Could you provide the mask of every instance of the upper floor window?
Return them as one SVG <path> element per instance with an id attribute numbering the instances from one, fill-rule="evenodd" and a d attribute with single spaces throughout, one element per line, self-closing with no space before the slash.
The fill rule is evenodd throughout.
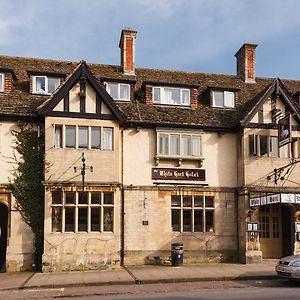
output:
<path id="1" fill-rule="evenodd" d="M 4 74 L 0 74 L 0 92 L 4 92 Z"/>
<path id="2" fill-rule="evenodd" d="M 54 133 L 53 144 L 54 148 L 75 148 L 92 149 L 113 150 L 113 140 L 114 136 L 112 127 L 81 126 L 69 125 L 64 125 L 54 124 Z"/>
<path id="3" fill-rule="evenodd" d="M 153 102 L 157 104 L 181 105 L 190 105 L 190 90 L 188 89 L 175 88 L 165 87 L 153 87 Z"/>
<path id="4" fill-rule="evenodd" d="M 107 90 L 111 97 L 116 100 L 122 100 L 129 101 L 130 99 L 130 86 L 129 84 L 117 83 L 107 83 Z"/>
<path id="5" fill-rule="evenodd" d="M 33 79 L 33 92 L 35 93 L 50 94 L 54 92 L 58 87 L 60 84 L 60 78 L 51 77 L 45 76 L 34 76 Z"/>
<path id="6" fill-rule="evenodd" d="M 213 107 L 222 107 L 233 108 L 234 106 L 235 95 L 234 92 L 228 91 L 212 91 L 212 97 Z"/>
<path id="7" fill-rule="evenodd" d="M 158 135 L 158 147 L 157 151 L 158 155 L 174 156 L 181 157 L 199 157 L 202 155 L 201 146 L 201 136 L 198 134 L 181 133 L 177 133 L 159 132 Z"/>
<path id="8" fill-rule="evenodd" d="M 250 134 L 249 137 L 249 154 L 250 156 L 271 157 L 289 157 L 289 145 L 286 145 L 279 148 L 278 145 L 278 137 L 276 136 L 260 135 Z"/>

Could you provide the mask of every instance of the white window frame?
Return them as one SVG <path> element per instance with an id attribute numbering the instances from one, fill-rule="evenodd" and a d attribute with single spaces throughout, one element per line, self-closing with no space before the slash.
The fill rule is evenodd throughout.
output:
<path id="1" fill-rule="evenodd" d="M 157 130 L 157 150 L 156 148 L 157 157 L 186 158 L 202 158 L 203 153 L 203 149 L 202 132 L 200 133 L 193 132 L 187 131 L 173 131 Z M 171 147 L 172 149 L 171 140 L 171 136 L 179 136 L 179 154 L 171 154 Z M 183 153 L 184 149 L 183 140 L 184 142 L 184 137 L 188 137 L 188 145 L 189 153 L 185 155 Z M 198 139 L 199 145 L 197 142 L 197 148 L 199 148 L 199 154 L 195 153 L 196 149 L 194 149 L 192 140 Z M 164 148 L 161 148 L 161 140 L 162 142 L 161 136 L 165 142 Z M 162 149 L 167 151 L 161 151 Z M 176 143 L 175 139 L 174 140 Z"/>
<path id="2" fill-rule="evenodd" d="M 118 90 L 117 91 L 117 98 L 113 98 L 114 100 L 129 101 L 130 101 L 130 84 L 122 83 L 111 82 L 107 82 L 106 87 L 107 92 L 111 95 L 110 90 L 110 85 L 115 84 L 113 85 L 117 85 Z M 122 98 L 121 95 L 121 86 L 127 86 L 128 88 L 128 98 Z"/>
<path id="3" fill-rule="evenodd" d="M 51 79 L 57 79 L 59 82 L 58 86 L 59 86 L 61 82 L 60 78 L 48 76 L 40 75 L 35 75 L 37 76 L 33 76 L 33 93 L 38 94 L 50 94 L 54 92 L 49 92 L 48 89 L 48 80 Z M 37 91 L 37 78 L 44 78 L 45 80 L 45 91 Z"/>
<path id="4" fill-rule="evenodd" d="M 2 78 L 0 86 L 0 92 L 4 92 L 4 87 L 5 75 L 2 73 L 0 73 L 0 77 Z"/>
<path id="5" fill-rule="evenodd" d="M 170 105 L 181 106 L 189 106 L 191 102 L 190 95 L 190 89 L 181 88 L 169 87 L 154 86 L 152 89 L 152 95 L 153 103 L 156 104 Z M 179 104 L 174 102 L 173 103 L 166 99 L 165 94 L 165 89 L 175 90 L 179 90 L 180 94 Z M 183 92 L 188 92 L 188 103 L 183 103 Z M 159 90 L 159 100 L 155 99 L 155 90 Z"/>
<path id="6" fill-rule="evenodd" d="M 274 149 L 272 149 L 272 146 L 276 145 L 276 143 L 272 143 L 272 139 L 276 139 L 277 137 L 276 135 L 260 134 L 262 135 L 252 133 L 248 135 L 248 153 L 249 157 L 271 158 L 286 158 L 290 157 L 290 148 L 289 144 L 279 148 L 278 145 L 278 138 L 277 141 L 277 147 Z M 262 155 L 261 152 L 261 136 L 267 137 L 267 153 L 266 153 Z"/>
<path id="7" fill-rule="evenodd" d="M 228 108 L 234 108 L 235 106 L 235 93 L 231 91 L 225 91 L 216 90 L 212 91 L 212 101 L 213 107 Z M 223 95 L 223 105 L 217 105 L 215 99 L 215 93 L 222 93 Z M 232 101 L 229 102 L 229 97 L 231 97 Z"/>
<path id="8" fill-rule="evenodd" d="M 114 151 L 114 127 L 110 126 L 95 126 L 79 125 L 65 124 L 67 125 L 57 124 L 53 124 L 53 149 L 80 149 L 97 150 Z M 67 127 L 75 127 L 75 145 L 71 147 L 66 147 L 67 137 Z M 80 147 L 79 142 L 79 131 L 81 127 L 87 129 L 87 147 Z M 92 128 L 96 128 L 99 129 L 100 147 L 93 146 L 92 141 Z M 61 135 L 62 135 L 60 139 L 61 143 L 57 143 L 56 136 L 56 128 L 61 128 Z M 110 140 L 105 140 L 107 137 L 106 133 L 106 129 L 110 130 L 111 134 L 110 136 Z"/>

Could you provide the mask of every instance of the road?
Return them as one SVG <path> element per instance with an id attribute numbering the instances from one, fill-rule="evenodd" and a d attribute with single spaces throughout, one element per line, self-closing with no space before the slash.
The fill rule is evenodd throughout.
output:
<path id="1" fill-rule="evenodd" d="M 23 299 L 30 300 L 39 299 L 88 300 L 145 299 L 183 300 L 188 299 L 204 299 L 208 300 L 213 299 L 252 299 L 270 299 L 274 300 L 279 299 L 283 300 L 300 299 L 299 292 L 300 283 L 295 283 L 282 279 L 276 280 L 252 281 L 229 281 L 177 283 L 152 284 L 138 285 L 119 285 L 83 287 L 76 287 L 45 289 L 30 289 L 6 291 L 0 291 L 0 299 L 11 300 Z"/>

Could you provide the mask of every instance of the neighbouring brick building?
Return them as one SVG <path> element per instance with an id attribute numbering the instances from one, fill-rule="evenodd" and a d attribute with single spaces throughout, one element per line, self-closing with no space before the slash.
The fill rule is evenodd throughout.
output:
<path id="1" fill-rule="evenodd" d="M 0 224 L 1 228 L 0 251 L 0 264 L 9 271 L 29 269 L 32 263 L 32 234 L 15 209 L 15 201 L 7 187 L 12 168 L 9 159 L 14 155 L 12 130 L 17 130 L 20 122 L 30 123 L 45 134 L 45 154 L 47 165 L 44 182 L 45 193 L 43 270 L 50 271 L 83 268 L 98 268 L 134 264 L 156 263 L 168 260 L 172 242 L 183 242 L 185 262 L 222 261 L 252 262 L 299 252 L 297 227 L 300 198 L 298 158 L 300 154 L 300 120 L 299 103 L 300 81 L 257 77 L 255 70 L 256 45 L 244 44 L 237 53 L 237 75 L 228 75 L 135 68 L 135 51 L 136 31 L 127 28 L 123 30 L 120 39 L 121 65 L 117 66 L 19 57 L 0 56 L 0 157 L 2 168 L 0 175 Z M 288 123 L 288 140 L 278 137 L 278 123 L 284 116 Z M 84 182 L 81 170 L 85 163 Z"/>

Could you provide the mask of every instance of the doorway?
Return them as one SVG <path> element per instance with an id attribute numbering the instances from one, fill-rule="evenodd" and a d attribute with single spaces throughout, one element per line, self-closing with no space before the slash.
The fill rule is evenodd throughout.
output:
<path id="1" fill-rule="evenodd" d="M 259 230 L 260 249 L 261 249 L 263 258 L 270 258 L 275 259 L 290 255 L 292 254 L 292 236 L 294 236 L 292 233 L 292 220 L 291 209 L 287 206 L 280 204 L 269 205 L 261 206 L 259 210 L 259 216 L 260 232 Z"/>
<path id="2" fill-rule="evenodd" d="M 7 241 L 8 221 L 8 208 L 5 204 L 1 203 L 0 204 L 0 272 L 6 272 L 6 257 Z"/>

